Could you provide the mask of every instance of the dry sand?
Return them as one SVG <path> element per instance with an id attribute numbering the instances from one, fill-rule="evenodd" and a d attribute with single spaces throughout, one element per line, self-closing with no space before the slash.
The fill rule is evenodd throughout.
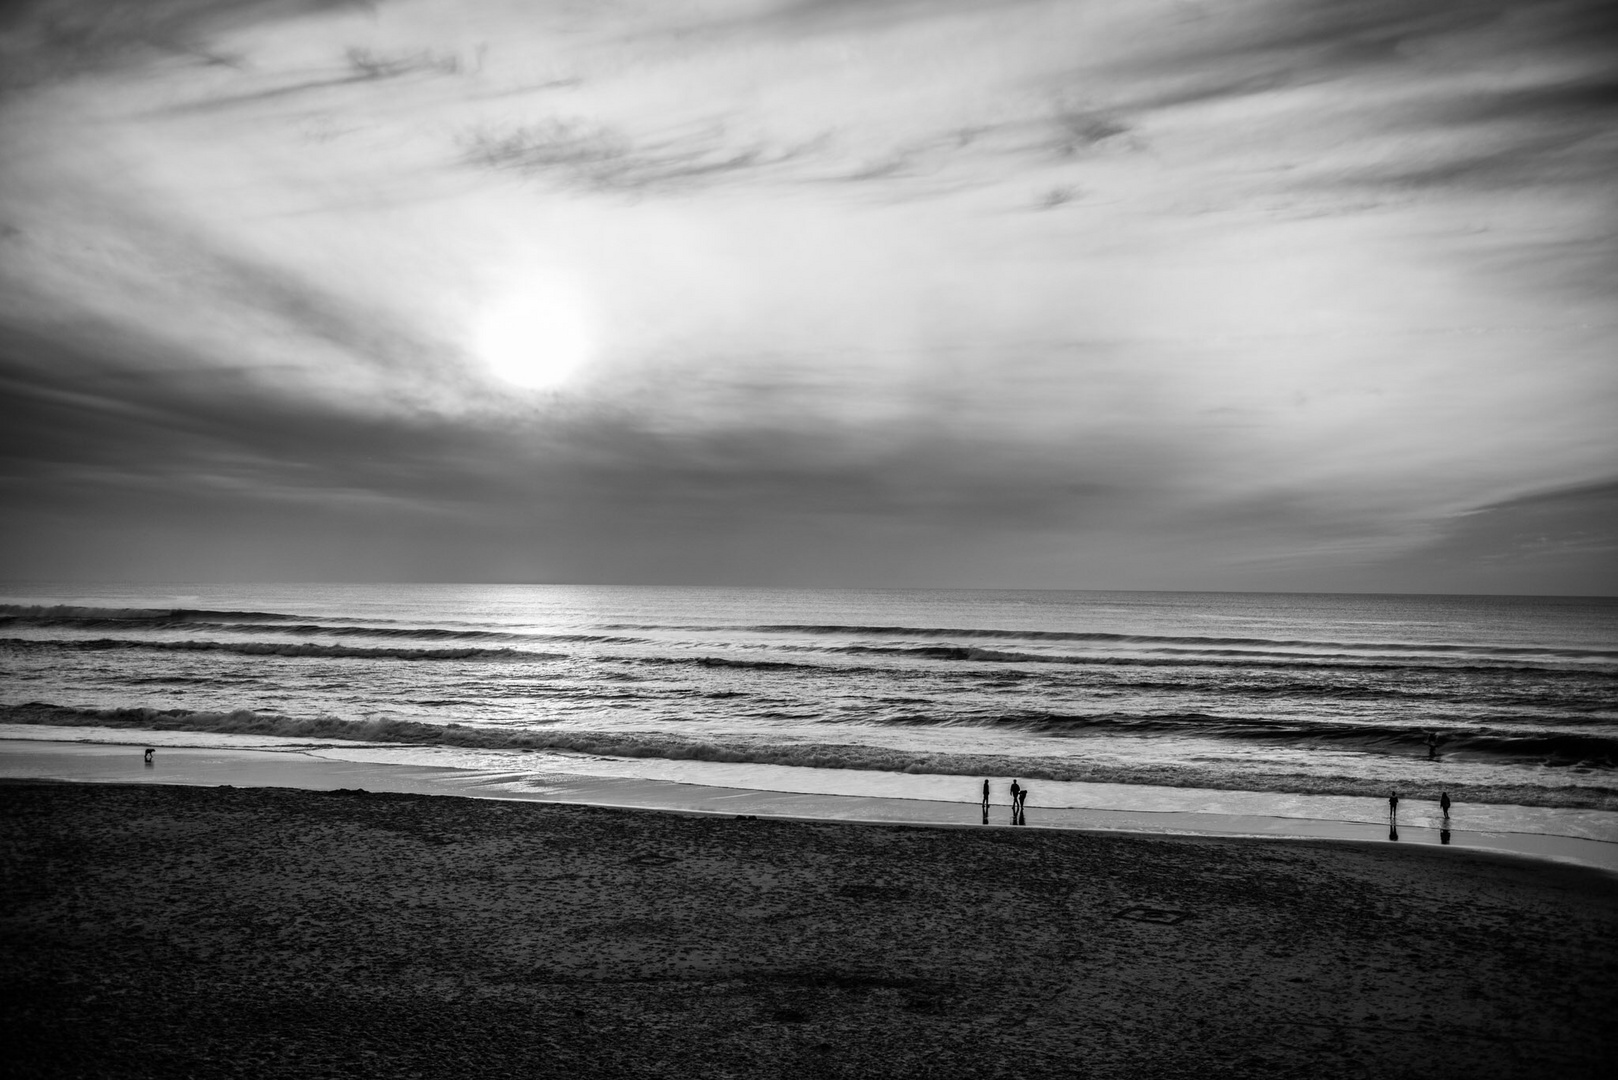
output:
<path id="1" fill-rule="evenodd" d="M 880 1077 L 1609 1077 L 1618 1051 L 1618 878 L 1599 871 L 1453 849 L 1382 844 L 759 820 L 401 794 L 13 782 L 0 785 L 0 988 L 9 1076 Z"/>

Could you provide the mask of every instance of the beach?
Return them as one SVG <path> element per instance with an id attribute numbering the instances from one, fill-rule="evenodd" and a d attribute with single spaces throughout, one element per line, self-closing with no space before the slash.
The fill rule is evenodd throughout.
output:
<path id="1" fill-rule="evenodd" d="M 5 1027 L 15 1076 L 1052 1076 L 1598 1076 L 1611 1067 L 1618 1000 L 1618 877 L 1596 870 L 1473 850 L 1328 840 L 1140 835 L 1116 832 L 819 822 L 393 793 L 12 781 L 1 786 Z"/>
<path id="2" fill-rule="evenodd" d="M 1604 812 L 1611 821 L 1597 839 L 1618 840 L 1618 710 L 1618 603 L 1596 599 L 946 590 L 689 589 L 544 586 L 301 585 L 33 586 L 0 590 L 0 738 L 29 739 L 82 728 L 102 731 L 75 737 L 134 742 L 162 735 L 194 744 L 234 739 L 352 750 L 373 760 L 488 770 L 513 753 L 531 756 L 517 771 L 547 771 L 584 757 L 596 774 L 781 791 L 791 775 L 803 793 L 849 794 L 860 777 L 881 777 L 874 795 L 937 799 L 923 778 L 969 790 L 985 776 L 1038 783 L 1036 805 L 1116 807 L 1114 800 L 1060 799 L 1064 785 L 1112 785 L 1121 794 L 1195 788 L 1201 804 L 1223 801 L 1215 792 L 1355 800 L 1373 807 L 1395 790 L 1414 805 L 1448 792 L 1461 805 Z M 1499 832 L 1557 832 L 1508 815 L 1461 827 Z"/>

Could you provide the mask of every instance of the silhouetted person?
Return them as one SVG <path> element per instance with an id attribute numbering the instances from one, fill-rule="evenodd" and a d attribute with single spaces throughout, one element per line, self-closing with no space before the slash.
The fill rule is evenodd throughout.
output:
<path id="1" fill-rule="evenodd" d="M 1018 792 L 1015 808 L 1015 820 L 1017 825 L 1025 825 L 1025 807 L 1029 789 L 1024 787 Z"/>
<path id="2" fill-rule="evenodd" d="M 988 823 L 991 796 L 990 789 L 990 781 L 986 778 L 983 783 L 982 798 L 982 816 L 984 825 Z"/>
<path id="3" fill-rule="evenodd" d="M 1444 819 L 1448 819 L 1450 815 L 1449 812 L 1452 804 L 1447 792 L 1442 792 L 1439 802 L 1443 815 Z"/>
<path id="4" fill-rule="evenodd" d="M 1397 820 L 1399 797 L 1396 791 L 1390 793 L 1389 802 L 1389 816 L 1390 830 L 1396 830 L 1397 826 Z"/>
<path id="5" fill-rule="evenodd" d="M 148 765 L 153 764 L 154 748 L 146 748 L 144 752 L 144 763 Z"/>
<path id="6" fill-rule="evenodd" d="M 1019 808 L 1019 795 L 1021 788 L 1017 781 L 1014 779 L 1011 784 L 1010 789 L 1012 812 L 1012 824 L 1017 824 Z"/>

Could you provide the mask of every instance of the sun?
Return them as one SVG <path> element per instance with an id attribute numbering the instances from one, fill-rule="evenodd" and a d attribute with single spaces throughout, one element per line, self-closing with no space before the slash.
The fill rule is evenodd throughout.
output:
<path id="1" fill-rule="evenodd" d="M 477 355 L 497 377 L 515 386 L 531 389 L 553 389 L 570 380 L 589 359 L 595 346 L 587 307 L 575 289 L 554 281 L 535 281 L 495 302 L 477 322 L 474 347 Z"/>

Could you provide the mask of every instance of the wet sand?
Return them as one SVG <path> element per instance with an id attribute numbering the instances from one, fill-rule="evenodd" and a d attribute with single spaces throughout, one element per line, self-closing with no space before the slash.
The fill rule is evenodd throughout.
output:
<path id="1" fill-rule="evenodd" d="M 1605 1077 L 1618 1050 L 1618 878 L 1600 871 L 1473 851 L 1359 842 L 807 822 L 393 793 L 16 782 L 0 784 L 0 953 L 10 1074 L 20 1076 L 1029 1077 Z"/>
<path id="2" fill-rule="evenodd" d="M 72 781 L 288 787 L 321 790 L 343 788 L 730 814 L 903 824 L 968 824 L 980 821 L 976 778 L 950 778 L 972 801 L 772 790 L 551 771 L 520 754 L 491 755 L 493 767 L 467 768 L 335 758 L 285 747 L 273 750 L 157 744 L 154 761 L 142 763 L 141 744 L 8 739 L 0 724 L 0 779 L 51 779 Z M 1243 836 L 1259 835 L 1387 841 L 1388 830 L 1383 801 L 1133 787 L 1126 794 L 1159 806 L 1155 809 L 1048 806 L 1037 797 L 1024 815 L 1028 827 Z M 1403 802 L 1398 841 L 1413 845 L 1440 845 L 1534 856 L 1618 871 L 1618 842 L 1613 842 L 1615 816 L 1609 812 L 1553 811 L 1540 808 L 1460 805 L 1448 832 L 1433 826 L 1439 807 L 1408 798 Z M 999 780 L 989 822 L 996 826 L 1009 825 L 1006 780 Z M 1163 809 L 1163 803 L 1208 806 L 1197 811 Z M 1100 802 L 1110 803 L 1119 790 L 1096 791 Z M 1351 804 L 1355 819 L 1341 817 L 1344 802 Z"/>

